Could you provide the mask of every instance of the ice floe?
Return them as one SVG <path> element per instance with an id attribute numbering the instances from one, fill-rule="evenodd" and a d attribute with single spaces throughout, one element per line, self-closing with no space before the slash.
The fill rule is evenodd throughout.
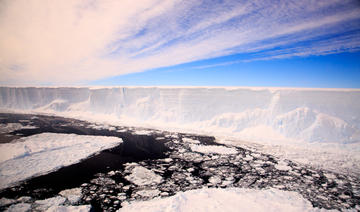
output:
<path id="1" fill-rule="evenodd" d="M 156 174 L 152 171 L 141 166 L 135 163 L 132 163 L 127 165 L 126 169 L 132 173 L 124 178 L 132 182 L 137 185 L 142 186 L 146 185 L 157 184 L 161 183 L 162 179 L 162 177 Z"/>
<path id="2" fill-rule="evenodd" d="M 12 205 L 5 211 L 8 212 L 27 212 L 31 211 L 31 204 L 27 203 L 20 203 Z"/>
<path id="3" fill-rule="evenodd" d="M 43 211 L 44 211 L 51 207 L 52 206 L 56 206 L 61 205 L 66 202 L 66 198 L 59 196 L 55 196 L 57 197 L 47 198 L 49 199 L 39 200 L 35 201 L 35 206 L 36 210 Z"/>
<path id="4" fill-rule="evenodd" d="M 81 188 L 72 188 L 74 189 L 69 189 L 61 191 L 59 194 L 64 197 L 67 198 L 70 203 L 70 204 L 74 204 L 78 203 L 81 198 Z"/>
<path id="5" fill-rule="evenodd" d="M 295 212 L 312 211 L 327 211 L 323 209 L 314 208 L 309 201 L 305 200 L 302 196 L 295 192 L 283 191 L 275 189 L 261 190 L 236 188 L 226 189 L 213 189 L 205 188 L 203 189 L 181 192 L 171 197 L 154 199 L 149 201 L 135 202 L 124 205 L 125 206 L 117 211 L 122 212 L 132 211 L 153 212 L 166 212 L 170 211 L 175 212 L 215 212 L 222 211 L 226 212 L 239 211 L 282 211 L 286 212 L 291 211 Z"/>
<path id="6" fill-rule="evenodd" d="M 221 154 L 236 154 L 237 152 L 238 151 L 234 148 L 231 148 L 223 146 L 209 145 L 192 145 L 190 146 L 192 151 L 198 152 L 206 154 L 212 153 Z"/>
<path id="7" fill-rule="evenodd" d="M 89 212 L 91 208 L 91 206 L 89 205 L 82 205 L 78 206 L 53 206 L 47 209 L 46 212 Z"/>
<path id="8" fill-rule="evenodd" d="M 17 130 L 24 129 L 36 129 L 37 127 L 30 125 L 23 125 L 20 123 L 13 123 L 1 124 L 0 122 L 0 133 L 8 133 L 13 132 Z"/>
<path id="9" fill-rule="evenodd" d="M 43 133 L 24 138 L 20 142 L 0 144 L 0 188 L 5 188 L 12 185 L 14 183 L 42 174 L 79 162 L 79 161 L 105 149 L 111 148 L 122 143 L 122 139 L 116 137 L 94 136 L 88 136 L 69 134 Z"/>

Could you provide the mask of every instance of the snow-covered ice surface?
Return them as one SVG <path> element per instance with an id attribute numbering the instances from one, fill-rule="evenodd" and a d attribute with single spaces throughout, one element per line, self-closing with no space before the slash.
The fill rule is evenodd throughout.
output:
<path id="1" fill-rule="evenodd" d="M 257 212 L 270 211 L 277 212 L 281 211 L 286 212 L 291 211 L 295 212 L 312 211 L 328 211 L 319 209 L 313 207 L 310 202 L 304 199 L 298 193 L 286 191 L 282 191 L 274 189 L 262 190 L 235 188 L 225 189 L 205 188 L 203 189 L 181 192 L 171 197 L 160 199 L 154 199 L 149 201 L 135 202 L 126 205 L 118 211 L 121 212 L 130 212 L 134 211 L 149 212 L 215 212 L 222 211 L 226 212 L 241 211 L 259 211 Z"/>
<path id="2" fill-rule="evenodd" d="M 105 127 L 109 124 L 141 126 L 146 127 L 187 132 L 193 132 L 230 138 L 238 142 L 243 141 L 257 143 L 260 150 L 283 157 L 333 170 L 337 167 L 337 171 L 355 174 L 360 174 L 360 105 L 360 89 L 311 89 L 289 88 L 247 88 L 235 87 L 231 88 L 211 87 L 97 87 L 90 88 L 82 87 L 23 88 L 6 87 L 0 87 L 0 110 L 5 111 L 12 111 L 46 113 L 100 122 L 106 122 Z M 138 131 L 139 134 L 147 134 L 147 131 Z M 100 124 L 93 127 L 101 127 Z"/>
<path id="3" fill-rule="evenodd" d="M 54 197 L 42 200 L 38 200 L 34 202 L 31 201 L 30 197 L 28 201 L 24 201 L 24 199 L 16 200 L 15 199 L 16 204 L 13 204 L 4 211 L 11 212 L 22 212 L 37 211 L 58 212 L 86 212 L 90 211 L 91 207 L 91 205 L 68 205 L 66 202 L 66 198 L 59 196 L 55 196 L 57 197 Z"/>
<path id="4" fill-rule="evenodd" d="M 180 142 L 186 140 L 196 140 L 204 147 L 209 146 L 211 150 L 216 144 L 212 143 L 209 137 L 171 133 L 167 135 L 161 134 L 155 140 L 164 141 L 170 151 L 166 153 L 167 158 L 141 161 L 137 163 L 126 163 L 124 170 L 108 172 L 97 176 L 88 183 L 82 184 L 83 192 L 88 203 L 93 199 L 99 200 L 102 208 L 108 210 L 125 206 L 130 203 L 175 195 L 182 191 L 187 191 L 204 188 L 230 188 L 267 189 L 274 188 L 298 193 L 317 208 L 340 209 L 357 207 L 360 193 L 360 182 L 358 178 L 303 166 L 288 160 L 282 160 L 272 156 L 238 147 L 227 147 L 233 151 L 236 150 L 236 154 L 225 154 L 213 151 L 199 152 L 192 151 L 193 142 Z"/>
<path id="5" fill-rule="evenodd" d="M 275 168 L 281 171 L 288 171 L 292 169 L 285 161 L 281 161 L 273 167 L 275 167 Z"/>
<path id="6" fill-rule="evenodd" d="M 36 119 L 32 119 L 33 114 L 0 114 L 1 123 L 15 123 L 21 120 L 31 120 L 38 129 L 18 130 L 14 134 L 20 134 L 24 137 L 37 133 L 43 133 L 48 131 L 73 133 L 78 132 L 89 135 L 102 135 L 119 137 L 124 139 L 124 143 L 120 146 L 100 153 L 90 159 L 83 160 L 74 168 L 69 167 L 32 179 L 13 187 L 0 191 L 0 210 L 5 210 L 20 203 L 31 204 L 32 209 L 40 208 L 44 209 L 51 206 L 63 208 L 70 205 L 92 205 L 92 209 L 96 211 L 114 211 L 130 203 L 175 195 L 181 192 L 204 188 L 221 188 L 276 189 L 295 192 L 299 194 L 316 208 L 337 209 L 359 209 L 360 191 L 360 177 L 341 174 L 307 166 L 248 148 L 231 145 L 217 144 L 215 137 L 194 134 L 170 132 L 130 127 L 96 124 L 88 122 L 51 116 L 37 115 Z M 73 176 L 81 176 L 85 174 L 82 178 L 72 180 Z M 140 130 L 149 133 L 137 135 Z M 61 200 L 59 204 L 52 200 Z M 10 144 L 19 140 L 11 140 Z"/>
<path id="7" fill-rule="evenodd" d="M 81 198 L 81 188 L 72 188 L 74 189 L 69 189 L 61 191 L 59 194 L 64 197 L 67 198 L 70 203 L 71 204 L 75 204 L 79 202 Z"/>
<path id="8" fill-rule="evenodd" d="M 55 196 L 57 197 L 47 198 L 49 199 L 39 200 L 35 201 L 34 205 L 35 205 L 36 210 L 40 211 L 44 211 L 53 206 L 58 206 L 64 204 L 66 200 L 66 198 L 59 196 Z"/>
<path id="9" fill-rule="evenodd" d="M 319 207 L 341 209 L 359 207 L 360 141 L 360 90 L 350 89 L 227 88 L 116 87 L 110 88 L 4 88 L 0 89 L 0 110 L 27 113 L 45 113 L 97 122 L 91 125 L 86 125 L 84 132 L 97 132 L 113 134 L 124 133 L 136 134 L 140 138 L 150 138 L 159 141 L 165 140 L 171 151 L 167 153 L 168 158 L 146 160 L 127 164 L 123 170 L 115 169 L 107 173 L 100 173 L 91 180 L 81 185 L 83 195 L 81 204 L 89 204 L 96 200 L 101 208 L 110 210 L 117 209 L 128 201 L 135 205 L 138 200 L 144 200 L 175 195 L 182 191 L 211 187 L 223 188 L 238 187 L 253 189 L 287 190 L 282 192 L 296 191 L 315 206 Z M 27 162 L 39 155 L 59 152 L 63 147 L 36 152 L 9 146 L 4 149 L 7 153 L 0 157 L 0 178 L 4 171 L 22 174 L 7 168 L 27 157 Z M 203 140 L 196 136 L 186 136 L 180 133 L 165 133 L 159 136 L 152 130 L 137 128 L 123 128 L 119 125 L 154 128 L 179 132 L 192 132 L 216 136 L 217 141 L 226 145 L 219 145 Z M 14 125 L 0 126 L 6 129 L 0 136 L 21 137 L 21 127 L 28 126 L 33 127 L 29 121 L 25 120 Z M 19 201 L 14 202 L 10 207 L 27 207 L 28 202 Z M 62 192 L 61 197 L 66 198 L 67 204 L 72 199 L 71 192 Z M 58 169 L 54 167 L 44 173 Z M 303 210 L 314 210 L 310 207 Z M 6 169 L 1 168 L 7 163 Z M 302 164 L 314 165 L 309 167 Z"/>
<path id="10" fill-rule="evenodd" d="M 26 196 L 21 197 L 17 199 L 12 199 L 0 198 L 0 205 L 1 211 L 8 211 L 17 212 L 22 211 L 26 212 L 33 211 L 39 211 L 66 212 L 70 211 L 81 212 L 87 212 L 91 210 L 91 205 L 86 205 L 78 204 L 78 199 L 76 202 L 72 202 L 74 195 L 80 198 L 81 194 L 81 188 L 75 188 L 66 190 L 60 192 L 62 196 L 58 195 L 50 198 L 45 199 L 35 200 L 30 197 Z"/>
<path id="11" fill-rule="evenodd" d="M 185 142 L 190 143 L 197 144 L 201 143 L 197 140 L 196 140 L 189 138 L 182 138 L 182 141 Z"/>
<path id="12" fill-rule="evenodd" d="M 26 125 L 24 126 L 23 124 L 19 123 L 15 123 L 1 124 L 0 122 L 0 133 L 8 133 L 21 129 L 35 129 L 36 127 L 30 125 Z"/>
<path id="13" fill-rule="evenodd" d="M 192 151 L 196 152 L 205 153 L 209 153 L 226 154 L 235 154 L 237 153 L 236 149 L 222 146 L 208 145 L 195 145 L 195 144 L 190 146 Z"/>
<path id="14" fill-rule="evenodd" d="M 27 212 L 31 211 L 31 204 L 25 203 L 20 203 L 12 205 L 5 211 L 8 212 Z"/>
<path id="15" fill-rule="evenodd" d="M 145 168 L 135 163 L 132 163 L 124 165 L 126 166 L 125 173 L 128 172 L 132 173 L 125 178 L 130 181 L 139 186 L 143 186 L 147 185 L 158 184 L 162 181 L 162 177 L 156 174 L 152 171 Z"/>
<path id="16" fill-rule="evenodd" d="M 7 110 L 15 110 L 48 112 L 72 115 L 84 118 L 90 118 L 90 113 L 103 119 L 106 115 L 115 117 L 119 121 L 130 124 L 148 124 L 153 127 L 170 127 L 200 130 L 206 132 L 215 132 L 236 134 L 242 140 L 284 140 L 289 139 L 310 142 L 324 142 L 347 143 L 360 141 L 360 90 L 352 89 L 318 89 L 272 88 L 213 88 L 197 87 L 191 88 L 181 87 L 177 88 L 165 87 L 127 87 L 93 88 L 22 88 L 0 87 L 0 108 Z"/>
<path id="17" fill-rule="evenodd" d="M 217 142 L 229 145 L 232 145 L 251 149 L 276 156 L 282 158 L 313 166 L 319 168 L 334 171 L 340 173 L 344 173 L 356 176 L 360 176 L 360 147 L 359 143 L 344 144 L 328 143 L 315 143 L 293 142 L 285 143 L 269 142 L 266 143 L 262 142 L 251 142 L 238 140 L 233 138 L 229 139 L 223 136 L 218 136 Z"/>
<path id="18" fill-rule="evenodd" d="M 16 142 L 3 144 L 0 144 L 0 188 L 2 189 L 29 178 L 50 172 L 65 166 L 73 164 L 98 152 L 118 145 L 122 142 L 122 138 L 99 136 L 88 136 L 69 134 L 44 133 L 22 138 Z"/>
<path id="19" fill-rule="evenodd" d="M 0 206 L 5 206 L 10 205 L 16 202 L 16 200 L 5 198 L 1 198 L 0 201 Z"/>
<path id="20" fill-rule="evenodd" d="M 91 208 L 91 206 L 89 205 L 83 205 L 79 206 L 53 206 L 47 209 L 46 212 L 89 212 Z"/>

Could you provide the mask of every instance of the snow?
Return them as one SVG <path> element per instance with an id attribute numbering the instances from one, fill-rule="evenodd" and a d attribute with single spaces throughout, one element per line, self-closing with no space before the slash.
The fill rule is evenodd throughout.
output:
<path id="1" fill-rule="evenodd" d="M 134 131 L 133 133 L 139 135 L 151 135 L 152 131 L 146 130 L 136 130 L 138 131 Z"/>
<path id="2" fill-rule="evenodd" d="M 29 196 L 21 196 L 23 197 L 19 197 L 17 200 L 17 201 L 22 202 L 30 202 L 31 201 L 31 197 Z"/>
<path id="3" fill-rule="evenodd" d="M 199 144 L 200 142 L 200 141 L 189 138 L 182 138 L 182 141 L 188 143 Z"/>
<path id="4" fill-rule="evenodd" d="M 81 198 L 81 188 L 72 188 L 74 189 L 69 189 L 61 191 L 59 194 L 67 199 L 70 203 L 71 204 L 75 204 L 79 202 Z"/>
<path id="5" fill-rule="evenodd" d="M 302 162 L 313 164 L 327 168 L 338 167 L 348 170 L 355 170 L 360 174 L 360 152 L 360 89 L 269 88 L 221 87 L 143 87 L 44 87 L 32 88 L 0 87 L 0 110 L 7 111 L 46 113 L 104 123 L 107 128 L 111 125 L 128 125 L 173 131 L 190 132 L 219 136 L 233 139 L 239 143 L 243 141 L 256 143 L 262 150 Z M 141 134 L 148 134 L 148 132 L 137 131 Z M 102 124 L 94 126 L 100 128 Z"/>
<path id="6" fill-rule="evenodd" d="M 140 196 L 145 197 L 151 198 L 157 196 L 161 193 L 159 190 L 147 189 L 149 190 L 141 190 L 135 193 Z"/>
<path id="7" fill-rule="evenodd" d="M 135 163 L 129 163 L 131 164 L 126 164 L 126 171 L 130 171 L 132 173 L 124 178 L 126 178 L 128 180 L 139 186 L 143 186 L 147 185 L 158 184 L 162 182 L 162 177 L 154 173 L 154 172 Z"/>
<path id="8" fill-rule="evenodd" d="M 86 212 L 90 211 L 91 207 L 90 205 L 83 205 L 79 206 L 53 206 L 46 210 L 46 212 Z"/>
<path id="9" fill-rule="evenodd" d="M 122 141 L 121 139 L 116 137 L 94 136 L 89 136 L 69 134 L 43 133 L 20 139 L 18 142 L 12 143 L 0 144 L 0 188 L 5 188 L 13 184 L 26 179 L 53 171 L 65 166 L 71 165 L 100 151 L 119 145 Z"/>
<path id="10" fill-rule="evenodd" d="M 9 206 L 6 211 L 17 211 L 15 212 L 22 211 L 59 211 L 57 212 L 65 211 L 63 212 L 72 211 L 84 212 L 90 211 L 91 207 L 90 205 L 77 205 L 79 200 L 81 196 L 81 189 L 79 188 L 70 189 L 64 190 L 60 192 L 61 196 L 57 196 L 46 199 L 40 200 L 32 201 L 30 197 L 25 196 L 21 197 L 16 200 L 3 198 L 0 199 L 0 206 L 3 207 Z M 76 201 L 72 201 L 75 197 Z M 70 203 L 72 205 L 67 205 Z"/>
<path id="11" fill-rule="evenodd" d="M 165 158 L 164 161 L 165 162 L 169 163 L 173 161 L 173 159 L 171 158 Z"/>
<path id="12" fill-rule="evenodd" d="M 281 171 L 287 171 L 291 170 L 291 167 L 289 166 L 288 165 L 285 161 L 283 161 L 279 162 L 279 163 L 275 165 L 275 168 Z"/>
<path id="13" fill-rule="evenodd" d="M 283 191 L 275 189 L 263 190 L 255 190 L 239 188 L 224 189 L 204 188 L 204 189 L 181 192 L 171 197 L 159 199 L 159 198 L 148 201 L 138 202 L 132 202 L 129 204 L 123 205 L 125 206 L 117 211 L 122 212 L 130 211 L 153 212 L 165 212 L 169 211 L 176 212 L 213 212 L 222 211 L 226 212 L 239 211 L 285 211 L 297 211 L 301 212 L 306 211 L 327 211 L 323 209 L 313 208 L 310 202 L 306 200 L 299 194 L 295 192 Z"/>
<path id="14" fill-rule="evenodd" d="M 192 129 L 197 129 L 210 132 L 214 131 L 234 133 L 238 135 L 240 139 L 254 136 L 250 129 L 260 126 L 267 127 L 266 132 L 256 134 L 263 140 L 273 139 L 277 140 L 281 137 L 309 142 L 332 142 L 347 143 L 360 141 L 360 90 L 352 89 L 303 89 L 281 88 L 230 88 L 181 87 L 177 88 L 171 87 L 124 87 L 102 88 L 20 88 L 0 87 L 0 108 L 7 110 L 11 109 L 18 110 L 46 112 L 71 115 L 79 117 L 88 118 L 92 116 L 99 117 L 111 116 L 124 123 L 145 124 L 161 127 L 174 127 Z"/>
<path id="15" fill-rule="evenodd" d="M 44 211 L 51 207 L 52 206 L 56 206 L 64 204 L 64 202 L 67 200 L 63 197 L 59 196 L 55 197 L 49 198 L 48 199 L 40 200 L 35 201 L 35 205 L 36 209 L 40 211 Z"/>
<path id="16" fill-rule="evenodd" d="M 5 198 L 4 197 L 0 199 L 0 207 L 12 204 L 16 202 L 16 200 Z"/>
<path id="17" fill-rule="evenodd" d="M 324 143 L 314 143 L 292 142 L 283 143 L 271 142 L 267 143 L 261 142 L 250 142 L 228 139 L 224 137 L 218 137 L 217 142 L 241 147 L 273 155 L 281 158 L 285 158 L 292 161 L 313 166 L 321 169 L 325 169 L 339 173 L 349 174 L 355 176 L 359 176 L 360 172 L 360 145 L 356 143 L 348 144 Z"/>
<path id="18" fill-rule="evenodd" d="M 31 211 L 31 204 L 25 203 L 20 203 L 12 205 L 5 211 L 8 212 L 26 212 Z"/>
<path id="19" fill-rule="evenodd" d="M 212 153 L 221 154 L 236 154 L 237 152 L 235 148 L 231 148 L 223 146 L 207 145 L 190 145 L 192 151 L 193 151 L 206 154 Z"/>
<path id="20" fill-rule="evenodd" d="M 9 133 L 13 132 L 17 130 L 24 129 L 34 129 L 37 127 L 29 125 L 25 125 L 25 126 L 20 123 L 13 123 L 1 124 L 0 122 L 0 133 Z"/>
<path id="21" fill-rule="evenodd" d="M 209 178 L 209 182 L 213 185 L 216 185 L 221 183 L 222 181 L 220 177 L 216 176 L 213 176 Z"/>

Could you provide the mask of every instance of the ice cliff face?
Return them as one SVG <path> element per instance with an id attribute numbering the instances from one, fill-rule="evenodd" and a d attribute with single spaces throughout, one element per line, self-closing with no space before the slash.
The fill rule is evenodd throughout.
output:
<path id="1" fill-rule="evenodd" d="M 250 140 L 263 140 L 270 139 L 277 140 L 290 139 L 311 142 L 330 142 L 347 143 L 360 141 L 360 90 L 291 89 L 243 88 L 193 88 L 125 87 L 103 88 L 18 88 L 0 87 L 0 108 L 8 110 L 44 111 L 56 113 L 66 113 L 104 115 L 111 115 L 122 121 L 129 121 L 133 123 L 153 125 L 155 127 L 170 126 L 185 129 L 231 134 L 240 138 Z"/>

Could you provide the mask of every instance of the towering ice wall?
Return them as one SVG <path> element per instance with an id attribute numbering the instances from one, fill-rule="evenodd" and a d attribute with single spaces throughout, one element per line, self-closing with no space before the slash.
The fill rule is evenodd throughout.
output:
<path id="1" fill-rule="evenodd" d="M 156 127 L 170 126 L 182 129 L 188 129 L 206 132 L 222 133 L 248 140 L 299 140 L 309 142 L 330 142 L 347 143 L 360 141 L 360 90 L 328 89 L 312 89 L 238 88 L 206 88 L 202 87 L 192 88 L 140 87 L 88 88 L 18 88 L 0 87 L 0 108 L 8 110 L 44 111 L 62 114 L 80 114 L 111 115 L 121 121 L 142 125 L 146 124 Z"/>

